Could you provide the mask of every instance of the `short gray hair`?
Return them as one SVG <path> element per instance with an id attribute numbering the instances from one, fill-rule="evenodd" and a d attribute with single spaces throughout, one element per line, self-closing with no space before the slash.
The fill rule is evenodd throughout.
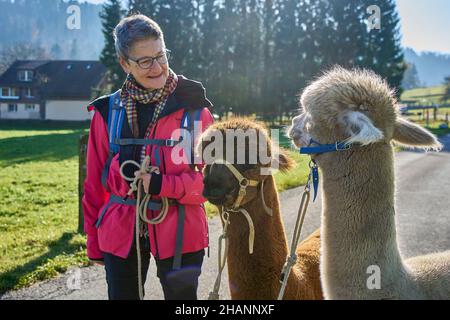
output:
<path id="1" fill-rule="evenodd" d="M 151 38 L 164 40 L 163 32 L 158 24 L 147 16 L 140 14 L 135 14 L 121 20 L 114 30 L 115 50 L 118 57 L 129 58 L 129 52 L 132 46 L 138 41 L 145 40 Z"/>

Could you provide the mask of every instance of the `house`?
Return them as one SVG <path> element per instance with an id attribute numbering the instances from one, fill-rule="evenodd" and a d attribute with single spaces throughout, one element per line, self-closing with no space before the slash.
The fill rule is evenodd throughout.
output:
<path id="1" fill-rule="evenodd" d="M 0 77 L 0 119 L 27 119 L 60 120 L 81 121 L 91 119 L 86 107 L 91 100 L 96 97 L 106 82 L 106 68 L 98 61 L 65 61 L 43 60 L 16 60 Z"/>

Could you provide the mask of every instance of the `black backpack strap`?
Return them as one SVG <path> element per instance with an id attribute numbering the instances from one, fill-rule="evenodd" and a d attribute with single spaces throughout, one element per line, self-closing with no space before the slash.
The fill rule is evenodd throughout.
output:
<path id="1" fill-rule="evenodd" d="M 120 146 L 115 143 L 116 138 L 120 138 L 121 131 L 125 114 L 125 109 L 121 105 L 120 94 L 121 90 L 118 90 L 110 96 L 109 101 L 109 106 L 107 128 L 108 132 L 109 146 L 109 155 L 102 172 L 101 178 L 103 187 L 108 191 L 107 184 L 107 179 L 109 172 L 110 165 L 113 158 L 119 151 Z"/>
<path id="2" fill-rule="evenodd" d="M 181 268 L 182 258 L 182 249 L 184 233 L 185 211 L 185 206 L 180 204 L 178 207 L 178 213 L 177 226 L 176 235 L 175 250 L 173 262 L 173 270 L 177 270 Z"/>
<path id="3" fill-rule="evenodd" d="M 190 162 L 189 164 L 192 170 L 195 170 L 195 135 L 196 122 L 200 121 L 201 119 L 202 108 L 195 109 L 190 109 L 184 112 L 181 123 L 181 128 L 189 131 L 191 138 L 191 146 L 190 150 L 185 150 L 190 157 Z"/>

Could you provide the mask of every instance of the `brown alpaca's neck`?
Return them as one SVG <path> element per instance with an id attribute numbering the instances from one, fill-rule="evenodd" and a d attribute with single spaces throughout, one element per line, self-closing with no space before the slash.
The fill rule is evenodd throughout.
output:
<path id="1" fill-rule="evenodd" d="M 391 281 L 388 277 L 396 273 L 382 272 L 387 269 L 402 272 L 403 267 L 396 239 L 394 199 L 395 186 L 394 182 L 393 151 L 390 144 L 379 144 L 363 147 L 357 150 L 323 155 L 318 158 L 323 186 L 322 253 L 322 267 L 326 274 L 325 281 L 330 281 L 332 286 L 351 287 L 359 286 L 363 289 L 366 284 L 368 267 L 375 265 L 380 268 L 386 282 Z"/>
<path id="2" fill-rule="evenodd" d="M 276 299 L 280 287 L 279 280 L 280 273 L 288 252 L 286 239 L 279 206 L 279 200 L 274 181 L 272 175 L 266 179 L 264 187 L 265 200 L 267 205 L 273 210 L 273 215 L 269 216 L 264 210 L 260 196 L 257 197 L 243 206 L 249 213 L 253 220 L 255 231 L 254 249 L 253 254 L 249 255 L 249 249 L 248 238 L 249 232 L 248 224 L 245 218 L 242 214 L 232 214 L 229 227 L 229 242 L 228 265 L 230 288 L 233 299 Z"/>

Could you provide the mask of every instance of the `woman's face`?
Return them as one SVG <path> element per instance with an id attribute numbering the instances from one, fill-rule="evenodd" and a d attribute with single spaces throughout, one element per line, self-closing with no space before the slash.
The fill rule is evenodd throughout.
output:
<path id="1" fill-rule="evenodd" d="M 156 60 L 153 61 L 153 65 L 148 69 L 141 68 L 135 61 L 139 61 L 146 60 L 142 58 L 155 58 L 165 54 L 165 43 L 160 39 L 151 39 L 142 40 L 135 43 L 129 51 L 129 59 L 120 58 L 120 63 L 126 73 L 131 73 L 139 84 L 146 89 L 158 89 L 164 86 L 169 75 L 169 66 L 168 62 L 164 63 L 159 62 Z"/>

